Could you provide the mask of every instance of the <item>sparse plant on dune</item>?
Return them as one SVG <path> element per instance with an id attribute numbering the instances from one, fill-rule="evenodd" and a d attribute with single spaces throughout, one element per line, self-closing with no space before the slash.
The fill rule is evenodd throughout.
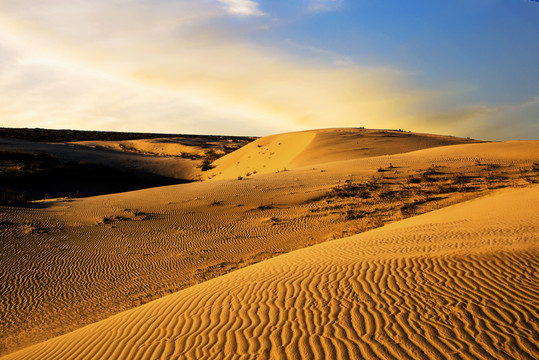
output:
<path id="1" fill-rule="evenodd" d="M 0 204 L 7 205 L 19 205 L 27 203 L 29 200 L 29 198 L 26 192 L 19 192 L 15 190 L 8 188 L 7 188 L 0 192 Z"/>
<path id="2" fill-rule="evenodd" d="M 492 164 L 486 164 L 486 170 L 489 171 L 494 171 L 500 168 L 501 166 L 499 164 L 495 164 L 491 163 Z"/>
<path id="3" fill-rule="evenodd" d="M 212 169 L 216 167 L 212 164 L 212 160 L 208 159 L 209 158 L 204 158 L 201 163 L 201 164 L 197 166 L 203 171 L 207 171 Z"/>
<path id="4" fill-rule="evenodd" d="M 465 175 L 461 172 L 460 173 L 456 173 L 451 176 L 450 180 L 453 185 L 461 185 L 466 184 L 470 181 L 470 177 Z"/>
<path id="5" fill-rule="evenodd" d="M 312 213 L 323 213 L 327 216 L 337 215 L 353 224 L 364 224 L 358 227 L 364 231 L 383 224 L 383 219 L 395 219 L 417 215 L 450 203 L 452 198 L 463 197 L 464 193 L 479 194 L 485 190 L 483 184 L 487 183 L 489 189 L 507 186 L 508 176 L 499 171 L 495 171 L 491 169 L 501 169 L 501 165 L 485 166 L 486 173 L 479 175 L 468 174 L 464 171 L 449 173 L 440 170 L 440 166 L 433 165 L 415 175 L 393 177 L 373 176 L 369 179 L 362 181 L 353 181 L 351 177 L 343 183 L 333 187 L 325 195 L 313 201 L 325 201 L 325 204 L 308 210 Z M 530 182 L 534 182 L 539 175 L 539 163 L 534 163 L 537 170 L 529 169 L 523 169 L 520 176 Z"/>
<path id="6" fill-rule="evenodd" d="M 530 183 L 536 183 L 538 182 L 537 178 L 537 174 L 534 174 L 534 172 L 536 172 L 533 167 L 530 170 L 522 168 L 519 171 L 519 177 L 524 180 L 525 180 Z"/>
<path id="7" fill-rule="evenodd" d="M 417 184 L 421 183 L 421 179 L 419 178 L 417 178 L 413 175 L 409 175 L 407 179 L 407 183 L 410 184 Z"/>
<path id="8" fill-rule="evenodd" d="M 486 183 L 488 188 L 490 188 L 499 187 L 501 182 L 506 179 L 505 178 L 502 174 L 493 172 L 488 172 L 483 178 L 484 182 Z"/>
<path id="9" fill-rule="evenodd" d="M 353 220 L 363 218 L 366 214 L 365 212 L 357 209 L 348 208 L 345 212 L 345 219 L 348 220 Z"/>
<path id="10" fill-rule="evenodd" d="M 417 210 L 418 204 L 417 202 L 413 202 L 411 203 L 407 203 L 401 206 L 400 209 L 400 213 L 405 217 L 409 217 L 415 215 Z"/>

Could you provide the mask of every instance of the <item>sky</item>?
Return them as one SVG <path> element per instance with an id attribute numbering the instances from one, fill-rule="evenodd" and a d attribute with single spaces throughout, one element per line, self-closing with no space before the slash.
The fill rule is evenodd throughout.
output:
<path id="1" fill-rule="evenodd" d="M 535 0 L 286 0 L 46 0 L 0 0 L 0 126 L 173 133 L 247 135 L 259 136 L 306 129 L 336 127 L 357 127 L 395 129 L 469 137 L 488 140 L 539 139 L 539 2 Z"/>

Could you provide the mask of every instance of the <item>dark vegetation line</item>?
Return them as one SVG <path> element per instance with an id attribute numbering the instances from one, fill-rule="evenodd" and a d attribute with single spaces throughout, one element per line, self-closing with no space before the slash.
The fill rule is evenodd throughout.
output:
<path id="1" fill-rule="evenodd" d="M 0 137 L 12 138 L 31 141 L 42 142 L 62 142 L 85 141 L 109 141 L 132 140 L 143 139 L 166 138 L 174 137 L 191 138 L 206 138 L 212 140 L 225 140 L 232 139 L 253 141 L 256 137 L 240 136 L 208 135 L 180 134 L 141 133 L 135 132 L 121 132 L 71 130 L 67 129 L 58 130 L 35 128 L 10 128 L 0 127 Z"/>
<path id="2" fill-rule="evenodd" d="M 136 190 L 149 187 L 175 184 L 185 182 L 177 179 L 155 176 L 150 179 L 140 176 L 136 173 L 119 170 L 115 168 L 99 164 L 90 163 L 83 161 L 63 161 L 50 155 L 0 150 L 0 205 L 21 205 L 33 200 L 63 197 L 82 197 Z"/>

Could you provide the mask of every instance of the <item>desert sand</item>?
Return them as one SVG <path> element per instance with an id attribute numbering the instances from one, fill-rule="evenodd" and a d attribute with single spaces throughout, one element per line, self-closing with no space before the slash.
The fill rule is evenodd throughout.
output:
<path id="1" fill-rule="evenodd" d="M 539 214 L 539 187 L 498 192 L 491 196 L 401 221 L 366 233 L 291 252 L 192 287 L 60 337 L 12 354 L 3 359 L 84 359 L 107 358 L 125 359 L 210 358 L 303 358 L 432 359 L 457 358 L 504 359 L 511 358 L 534 359 L 539 352 L 537 300 L 539 296 L 537 284 Z"/>
<path id="2" fill-rule="evenodd" d="M 87 198 L 42 200 L 27 207 L 1 207 L 0 274 L 1 352 L 9 358 L 390 358 L 536 358 L 538 354 L 537 279 L 538 173 L 539 141 L 484 143 L 466 139 L 392 131 L 353 129 L 331 129 L 278 135 L 260 139 L 216 161 L 214 170 L 201 174 L 212 180 Z"/>

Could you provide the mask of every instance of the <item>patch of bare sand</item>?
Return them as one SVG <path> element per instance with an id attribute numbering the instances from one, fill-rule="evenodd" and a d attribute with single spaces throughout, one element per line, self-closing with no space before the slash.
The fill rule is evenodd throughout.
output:
<path id="1" fill-rule="evenodd" d="M 207 358 L 218 359 L 247 357 L 265 359 L 293 358 L 440 359 L 464 358 L 469 359 L 535 359 L 539 353 L 537 300 L 539 296 L 538 280 L 539 186 L 525 189 L 505 190 L 484 198 L 460 204 L 396 223 L 376 230 L 285 254 L 184 290 L 68 334 L 9 355 L 2 359 L 91 359 L 104 358 L 127 359 Z"/>
<path id="2" fill-rule="evenodd" d="M 269 136 L 259 139 L 252 143 L 247 145 L 231 154 L 214 162 L 216 168 L 209 173 L 207 177 L 218 179 L 228 179 L 260 173 L 261 174 L 283 171 L 291 168 L 291 164 L 310 144 L 316 135 L 315 132 L 307 131 L 305 132 L 289 133 Z"/>

